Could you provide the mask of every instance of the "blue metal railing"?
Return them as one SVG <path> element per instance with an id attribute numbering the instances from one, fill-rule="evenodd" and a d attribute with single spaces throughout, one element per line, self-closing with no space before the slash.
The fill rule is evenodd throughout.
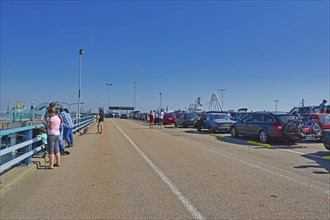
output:
<path id="1" fill-rule="evenodd" d="M 37 131 L 35 130 L 45 126 L 42 124 L 35 125 L 10 129 L 4 130 L 0 130 L 0 174 L 9 169 L 15 166 L 20 165 L 27 166 L 32 164 L 32 156 L 41 151 L 45 146 L 40 143 L 41 138 L 37 137 L 33 138 L 34 134 Z M 80 118 L 80 122 L 74 124 L 73 133 L 77 132 L 95 121 L 95 116 L 88 116 Z"/>
<path id="2" fill-rule="evenodd" d="M 28 109 L 13 109 L 6 113 L 8 114 L 2 117 L 5 119 L 9 122 L 21 122 L 28 121 L 43 120 L 43 116 L 45 115 L 46 111 L 46 109 L 42 110 Z"/>

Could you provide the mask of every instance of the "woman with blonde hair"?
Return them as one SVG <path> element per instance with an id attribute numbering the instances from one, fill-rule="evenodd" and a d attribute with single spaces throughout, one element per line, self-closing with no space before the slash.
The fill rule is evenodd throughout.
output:
<path id="1" fill-rule="evenodd" d="M 48 134 L 47 139 L 48 151 L 50 164 L 48 168 L 52 170 L 54 166 L 58 166 L 58 168 L 61 164 L 60 151 L 59 146 L 59 142 L 60 128 L 61 120 L 56 113 L 56 109 L 54 108 L 49 108 L 48 112 L 49 114 L 48 126 L 46 127 L 48 128 L 47 133 Z M 55 157 L 56 159 L 56 164 L 55 161 Z"/>

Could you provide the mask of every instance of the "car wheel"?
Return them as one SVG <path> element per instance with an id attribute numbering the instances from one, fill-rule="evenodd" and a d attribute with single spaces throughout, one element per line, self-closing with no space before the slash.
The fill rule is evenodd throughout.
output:
<path id="1" fill-rule="evenodd" d="M 235 127 L 232 127 L 230 131 L 231 135 L 231 136 L 236 138 L 239 137 L 238 133 Z"/>
<path id="2" fill-rule="evenodd" d="M 328 150 L 330 150 L 330 143 L 323 143 L 324 147 Z"/>
<path id="3" fill-rule="evenodd" d="M 258 138 L 261 143 L 267 143 L 268 141 L 268 135 L 266 131 L 263 130 L 259 132 Z"/>
<path id="4" fill-rule="evenodd" d="M 297 140 L 291 139 L 288 140 L 288 145 L 295 145 Z"/>

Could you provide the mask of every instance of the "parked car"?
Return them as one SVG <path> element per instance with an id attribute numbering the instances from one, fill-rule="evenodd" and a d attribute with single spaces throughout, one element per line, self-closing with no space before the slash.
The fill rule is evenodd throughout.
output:
<path id="1" fill-rule="evenodd" d="M 207 129 L 211 132 L 213 133 L 216 132 L 229 132 L 230 129 L 233 123 L 234 124 L 236 122 L 230 119 L 230 115 L 226 112 L 220 112 L 222 113 L 216 112 L 215 112 L 206 113 L 205 117 L 204 118 L 203 116 L 197 126 L 197 130 L 200 131 L 203 129 Z M 205 120 L 202 119 L 205 118 Z"/>
<path id="2" fill-rule="evenodd" d="M 324 147 L 328 150 L 330 150 L 330 131 L 324 131 L 323 134 L 322 142 L 323 142 Z"/>
<path id="3" fill-rule="evenodd" d="M 128 118 L 127 114 L 122 114 L 124 113 L 120 114 L 120 119 L 128 119 Z"/>
<path id="4" fill-rule="evenodd" d="M 284 131 L 284 127 L 287 122 L 294 119 L 295 115 L 290 114 L 282 112 L 252 112 L 252 113 L 233 124 L 230 130 L 232 137 L 239 137 L 240 135 L 245 136 L 257 137 L 260 142 L 264 143 L 268 143 L 272 139 L 284 140 L 294 144 L 298 139 L 297 137 L 287 135 Z"/>
<path id="5" fill-rule="evenodd" d="M 163 125 L 169 125 L 174 124 L 175 126 L 176 128 L 177 126 L 176 119 L 177 121 L 175 114 L 173 113 L 165 113 L 164 116 L 163 121 Z"/>
<path id="6" fill-rule="evenodd" d="M 289 113 L 292 114 L 298 114 L 315 113 L 320 113 L 320 109 L 319 106 L 303 106 L 299 107 L 295 107 L 291 109 Z M 330 105 L 326 105 L 327 113 L 330 113 Z"/>
<path id="7" fill-rule="evenodd" d="M 229 111 L 230 115 L 230 119 L 235 120 L 233 121 L 237 121 L 240 117 L 241 118 L 246 114 L 248 109 L 246 108 L 239 108 L 237 112 L 233 111 Z"/>
<path id="8" fill-rule="evenodd" d="M 318 113 L 312 113 L 310 114 L 301 114 L 302 116 L 306 116 L 310 115 L 314 118 L 319 122 L 319 124 L 323 130 L 329 130 L 330 132 L 330 114 Z"/>
<path id="9" fill-rule="evenodd" d="M 231 120 L 237 121 L 241 120 L 243 118 L 252 113 L 253 112 L 238 112 L 234 115 L 236 116 Z"/>
<path id="10" fill-rule="evenodd" d="M 191 112 L 189 113 L 185 112 L 181 114 L 180 115 L 176 120 L 177 126 L 181 127 L 180 126 L 185 128 L 189 127 L 193 127 L 194 125 L 195 120 L 199 117 L 200 117 L 201 113 L 199 112 Z"/>

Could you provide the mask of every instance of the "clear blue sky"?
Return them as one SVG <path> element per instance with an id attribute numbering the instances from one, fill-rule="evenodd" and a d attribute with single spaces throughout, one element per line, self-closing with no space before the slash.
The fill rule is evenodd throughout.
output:
<path id="1" fill-rule="evenodd" d="M 32 102 L 40 103 L 44 101 L 54 100 L 70 103 L 77 102 L 79 75 L 79 49 L 83 48 L 86 52 L 82 57 L 81 99 L 84 103 L 84 110 L 96 111 L 99 106 L 107 106 L 110 93 L 110 105 L 125 106 L 133 106 L 133 72 L 137 72 L 136 97 L 137 109 L 144 111 L 158 108 L 160 101 L 159 92 L 162 92 L 162 105 L 175 109 L 185 109 L 199 97 L 206 111 L 214 90 L 222 100 L 220 89 L 224 89 L 224 106 L 225 110 L 246 107 L 250 110 L 275 110 L 275 100 L 279 100 L 278 110 L 289 111 L 292 107 L 300 104 L 301 99 L 305 99 L 305 105 L 318 105 L 324 99 L 330 100 L 329 47 L 329 1 L 161 1 L 11 1 L 1 0 L 1 110 L 7 109 L 8 103 L 12 107 L 19 99 L 25 106 L 30 106 Z M 106 82 L 114 83 L 109 89 Z"/>

